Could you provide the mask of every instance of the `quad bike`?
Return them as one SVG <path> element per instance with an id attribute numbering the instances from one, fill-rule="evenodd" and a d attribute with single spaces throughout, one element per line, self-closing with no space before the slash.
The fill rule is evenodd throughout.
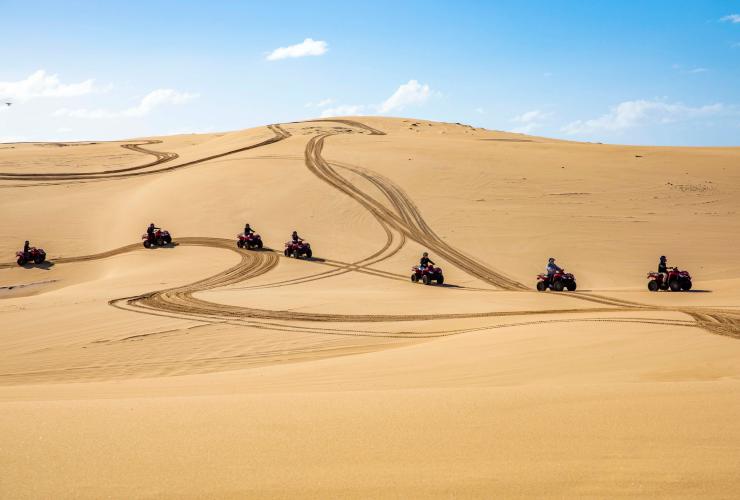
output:
<path id="1" fill-rule="evenodd" d="M 688 271 L 682 271 L 675 267 L 667 268 L 667 281 L 662 273 L 653 272 L 649 272 L 647 277 L 650 281 L 648 283 L 648 289 L 653 292 L 660 290 L 680 291 L 682 290 L 689 291 L 692 287 L 692 282 L 691 277 Z"/>
<path id="2" fill-rule="evenodd" d="M 440 285 L 444 284 L 444 277 L 441 269 L 430 264 L 427 267 L 417 266 L 412 267 L 411 281 L 415 283 L 420 281 L 426 285 L 432 284 L 433 281 Z"/>
<path id="3" fill-rule="evenodd" d="M 298 258 L 304 256 L 308 258 L 312 258 L 312 250 L 309 243 L 300 240 L 297 242 L 289 241 L 285 243 L 285 247 L 284 254 L 287 257 L 291 257 Z"/>
<path id="4" fill-rule="evenodd" d="M 259 234 L 253 233 L 246 235 L 242 233 L 236 236 L 238 237 L 237 244 L 238 248 L 257 249 L 263 249 L 263 243 L 261 238 Z"/>
<path id="5" fill-rule="evenodd" d="M 570 273 L 566 273 L 564 270 L 554 273 L 551 277 L 546 274 L 539 274 L 537 277 L 537 283 L 536 287 L 538 291 L 545 291 L 549 288 L 555 291 L 562 291 L 566 289 L 569 291 L 575 291 L 577 287 L 574 275 Z"/>
<path id="6" fill-rule="evenodd" d="M 170 234 L 167 230 L 157 229 L 151 236 L 147 233 L 142 235 L 143 244 L 145 248 L 150 248 L 156 246 L 163 246 L 168 245 L 172 243 L 172 239 Z"/>
<path id="7" fill-rule="evenodd" d="M 30 247 L 28 253 L 21 251 L 16 252 L 17 262 L 18 266 L 22 266 L 30 262 L 32 262 L 37 265 L 42 264 L 46 259 L 46 254 L 44 250 L 40 248 Z"/>

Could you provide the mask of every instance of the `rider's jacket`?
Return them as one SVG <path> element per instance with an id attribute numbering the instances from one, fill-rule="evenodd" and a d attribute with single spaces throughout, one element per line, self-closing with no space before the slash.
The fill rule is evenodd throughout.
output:
<path id="1" fill-rule="evenodd" d="M 661 273 L 667 273 L 667 265 L 665 262 L 661 261 L 658 266 L 658 272 Z"/>
<path id="2" fill-rule="evenodd" d="M 434 265 L 436 265 L 430 258 L 426 257 L 422 257 L 420 260 L 420 266 L 425 267 L 430 263 Z"/>
<path id="3" fill-rule="evenodd" d="M 548 263 L 546 267 L 546 270 L 547 274 L 553 274 L 557 272 L 562 271 L 562 268 L 561 268 L 554 263 Z"/>

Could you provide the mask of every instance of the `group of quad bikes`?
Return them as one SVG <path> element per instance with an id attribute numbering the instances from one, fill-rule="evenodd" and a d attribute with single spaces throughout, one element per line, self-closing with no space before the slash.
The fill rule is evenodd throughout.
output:
<path id="1" fill-rule="evenodd" d="M 669 290 L 674 292 L 692 290 L 692 280 L 688 271 L 680 270 L 676 267 L 669 267 L 666 273 L 651 272 L 647 274 L 649 291 Z M 565 290 L 570 291 L 575 291 L 577 287 L 575 276 L 563 269 L 552 274 L 541 273 L 537 277 L 536 289 L 541 292 L 549 290 L 560 292 Z M 445 281 L 442 269 L 432 264 L 412 267 L 411 281 L 417 283 L 442 285 Z M 142 235 L 143 245 L 146 249 L 167 246 L 172 244 L 172 235 L 166 230 L 158 228 L 150 234 L 146 233 Z M 298 258 L 305 257 L 311 259 L 313 254 L 309 243 L 299 239 L 285 242 L 284 255 L 288 257 Z M 30 264 L 40 265 L 46 261 L 46 253 L 42 248 L 30 247 L 27 252 L 21 251 L 16 252 L 17 264 L 23 266 Z M 260 250 L 264 247 L 260 234 L 252 233 L 238 233 L 236 245 L 239 249 Z"/>

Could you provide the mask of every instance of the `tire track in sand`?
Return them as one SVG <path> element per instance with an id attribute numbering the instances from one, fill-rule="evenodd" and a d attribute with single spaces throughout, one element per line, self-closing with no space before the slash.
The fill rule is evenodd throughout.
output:
<path id="1" fill-rule="evenodd" d="M 140 146 L 159 143 L 163 142 L 155 140 L 144 142 L 125 144 L 122 147 L 145 154 L 155 155 L 156 159 L 148 164 L 138 166 L 106 171 L 49 173 L 0 173 L 0 180 L 21 181 L 39 181 L 39 185 L 45 183 L 41 181 L 85 181 L 119 179 L 169 172 L 227 156 L 272 144 L 290 137 L 290 133 L 278 125 L 268 125 L 268 129 L 273 132 L 274 136 L 257 143 L 200 158 L 175 165 L 153 169 L 149 168 L 173 161 L 180 156 L 175 153 L 167 152 L 160 152 L 143 148 Z"/>

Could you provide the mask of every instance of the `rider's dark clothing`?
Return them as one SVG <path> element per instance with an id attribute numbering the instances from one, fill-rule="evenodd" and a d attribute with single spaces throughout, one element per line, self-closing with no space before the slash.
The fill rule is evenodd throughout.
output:
<path id="1" fill-rule="evenodd" d="M 660 261 L 658 267 L 658 273 L 667 273 L 667 265 L 665 261 Z"/>
<path id="2" fill-rule="evenodd" d="M 24 255 L 28 255 L 30 251 L 30 246 L 29 242 L 25 242 L 27 243 L 24 243 L 23 251 Z"/>
<path id="3" fill-rule="evenodd" d="M 147 229 L 147 235 L 151 237 L 154 233 L 156 228 L 152 225 L 149 225 Z"/>
<path id="4" fill-rule="evenodd" d="M 423 267 L 427 267 L 430 262 L 432 265 L 436 265 L 430 258 L 426 257 L 422 257 L 420 260 L 420 265 Z"/>
<path id="5" fill-rule="evenodd" d="M 244 235 L 246 236 L 255 232 L 252 228 L 247 225 L 244 229 Z"/>
<path id="6" fill-rule="evenodd" d="M 548 263 L 547 268 L 547 274 L 550 276 L 556 273 L 557 272 L 562 272 L 562 269 L 553 262 L 554 263 Z"/>
<path id="7" fill-rule="evenodd" d="M 292 237 L 292 241 L 295 243 L 297 243 L 302 240 L 301 239 L 297 234 L 293 234 Z"/>

